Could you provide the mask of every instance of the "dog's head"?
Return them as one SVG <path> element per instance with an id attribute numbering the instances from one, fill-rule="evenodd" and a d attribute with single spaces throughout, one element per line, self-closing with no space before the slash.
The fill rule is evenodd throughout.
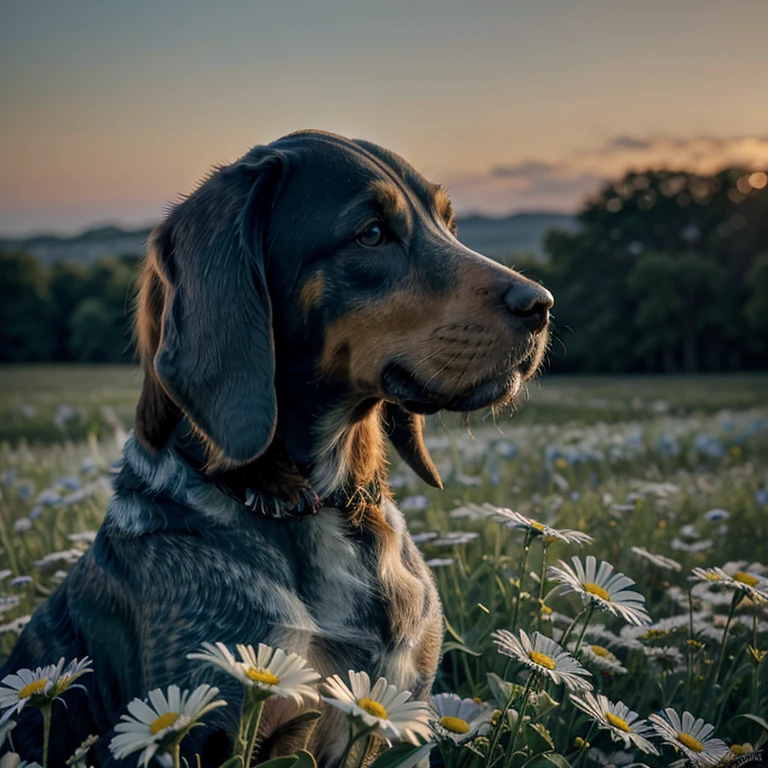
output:
<path id="1" fill-rule="evenodd" d="M 301 132 L 253 150 L 235 164 L 217 170 L 154 230 L 141 280 L 137 316 L 137 338 L 146 381 L 137 413 L 137 433 L 146 446 L 159 448 L 184 414 L 207 443 L 213 465 L 233 467 L 255 461 L 278 436 L 293 460 L 314 472 L 321 486 L 333 486 L 350 468 L 339 447 L 352 439 L 361 451 L 361 424 L 386 428 L 400 454 L 428 483 L 441 484 L 421 439 L 423 415 L 441 410 L 468 411 L 511 400 L 539 365 L 546 345 L 551 295 L 543 287 L 467 248 L 457 240 L 453 212 L 446 192 L 422 178 L 407 162 L 378 146 L 319 132 Z"/>

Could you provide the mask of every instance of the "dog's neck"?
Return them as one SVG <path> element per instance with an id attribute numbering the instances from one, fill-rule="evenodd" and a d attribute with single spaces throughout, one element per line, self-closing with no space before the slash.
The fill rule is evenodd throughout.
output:
<path id="1" fill-rule="evenodd" d="M 244 466 L 217 472 L 209 471 L 204 441 L 197 438 L 189 422 L 182 420 L 172 438 L 179 453 L 191 467 L 256 512 L 272 517 L 301 517 L 314 514 L 320 507 L 335 507 L 345 511 L 353 523 L 358 524 L 367 519 L 375 524 L 382 498 L 387 495 L 385 438 L 381 418 L 381 402 L 372 400 L 328 408 L 324 415 L 308 415 L 303 423 L 315 423 L 315 429 L 297 428 L 302 423 L 300 406 L 286 409 L 291 415 L 290 422 L 279 421 L 275 438 L 263 455 Z"/>
<path id="2" fill-rule="evenodd" d="M 338 398 L 332 403 L 318 406 L 318 397 L 305 401 L 306 407 L 283 408 L 290 415 L 289 419 L 277 421 L 277 438 L 286 447 L 286 455 L 293 461 L 314 491 L 321 499 L 341 496 L 349 500 L 348 509 L 354 521 L 360 522 L 380 501 L 386 490 L 387 467 L 385 441 L 381 412 L 381 402 L 373 399 Z M 313 400 L 314 409 L 310 411 L 309 403 Z"/>

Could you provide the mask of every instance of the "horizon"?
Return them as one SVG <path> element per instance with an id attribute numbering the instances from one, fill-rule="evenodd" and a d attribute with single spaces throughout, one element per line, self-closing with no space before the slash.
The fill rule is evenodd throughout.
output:
<path id="1" fill-rule="evenodd" d="M 349 0 L 330 0 L 321 10 L 306 0 L 252 3 L 236 0 L 214 8 L 200 2 L 135 3 L 125 8 L 82 0 L 64 7 L 51 0 L 4 10 L 0 57 L 6 77 L 0 95 L 6 122 L 0 149 L 0 234 L 16 238 L 39 233 L 75 233 L 106 224 L 132 228 L 160 219 L 167 205 L 191 190 L 212 165 L 234 161 L 252 146 L 308 126 L 368 139 L 399 153 L 427 177 L 446 186 L 460 215 L 506 216 L 517 212 L 545 210 L 573 214 L 601 184 L 630 170 L 669 167 L 707 173 L 722 165 L 768 168 L 768 108 L 756 73 L 768 69 L 762 31 L 768 24 L 768 5 L 740 0 L 726 7 L 713 0 L 617 7 L 605 1 L 480 4 L 469 9 L 456 0 L 394 1 L 386 7 L 360 8 Z"/>
<path id="2" fill-rule="evenodd" d="M 151 230 L 162 221 L 158 219 L 153 221 L 135 224 L 124 224 L 116 220 L 109 220 L 101 222 L 93 222 L 82 227 L 68 231 L 64 230 L 37 230 L 26 233 L 16 234 L 0 231 L 0 241 L 11 242 L 49 238 L 60 239 L 75 239 L 86 234 L 103 230 L 114 229 L 127 234 L 138 233 Z M 542 210 L 521 210 L 498 214 L 470 211 L 457 214 L 457 221 L 463 221 L 476 218 L 491 221 L 501 221 L 512 218 L 530 216 L 558 216 L 575 217 L 577 212 L 562 211 L 541 209 Z"/>

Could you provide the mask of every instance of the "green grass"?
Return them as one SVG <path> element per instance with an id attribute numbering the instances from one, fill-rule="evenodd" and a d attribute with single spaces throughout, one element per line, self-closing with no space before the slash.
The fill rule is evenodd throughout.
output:
<path id="1" fill-rule="evenodd" d="M 744 715 L 764 716 L 768 709 L 768 661 L 756 663 L 749 650 L 768 651 L 767 605 L 738 600 L 725 644 L 723 640 L 732 592 L 695 587 L 692 632 L 688 612 L 691 567 L 725 566 L 768 576 L 768 411 L 763 393 L 768 390 L 768 375 L 684 377 L 543 377 L 515 416 L 493 420 L 473 415 L 470 432 L 452 415 L 431 419 L 426 440 L 447 486 L 443 492 L 427 488 L 393 458 L 391 481 L 414 534 L 464 532 L 478 536 L 460 545 L 428 539 L 420 544 L 434 571 L 444 602 L 448 631 L 435 689 L 479 698 L 502 710 L 511 698 L 511 714 L 522 709 L 522 667 L 498 654 L 490 632 L 511 628 L 517 611 L 517 628 L 557 635 L 582 608 L 576 596 L 551 596 L 552 580 L 539 588 L 543 550 L 540 538 L 533 538 L 524 568 L 520 570 L 526 535 L 465 507 L 484 502 L 510 508 L 550 525 L 588 532 L 595 541 L 585 549 L 556 542 L 547 549 L 548 564 L 592 553 L 634 579 L 654 622 L 654 632 L 632 632 L 606 613 L 593 615 L 584 642 L 609 646 L 627 670 L 626 674 L 594 674 L 593 685 L 612 700 L 622 700 L 643 717 L 667 705 L 705 718 L 727 742 L 760 744 L 768 728 Z M 74 558 L 89 545 L 76 534 L 96 530 L 108 502 L 107 466 L 117 458 L 140 388 L 140 374 L 132 367 L 24 367 L 0 369 L 0 567 L 13 571 L 2 583 L 0 653 L 8 653 L 25 618 L 62 579 Z M 619 746 L 603 731 L 591 730 L 586 717 L 570 703 L 562 686 L 540 684 L 517 741 L 526 754 L 511 756 L 516 717 L 496 718 L 494 734 L 505 751 L 490 761 L 496 766 L 551 768 L 562 757 L 581 768 L 615 758 Z M 489 740 L 480 736 L 470 749 L 441 745 L 443 764 L 465 768 L 486 765 Z M 652 566 L 630 551 L 634 545 L 677 560 L 683 569 L 677 573 Z M 676 758 L 667 748 L 661 757 L 634 755 L 638 761 L 660 768 Z M 590 740 L 601 755 L 573 746 L 576 737 Z M 72 409 L 69 419 L 52 421 L 64 403 Z M 725 509 L 727 519 L 707 520 L 708 511 Z M 544 689 L 559 704 L 546 712 Z M 596 625 L 611 633 L 601 640 L 591 633 Z M 12 586 L 11 576 L 32 577 Z"/>
<path id="2" fill-rule="evenodd" d="M 759 408 L 765 405 L 768 388 L 768 373 L 731 375 L 661 376 L 544 376 L 529 385 L 527 398 L 510 423 L 514 425 L 610 422 L 655 419 L 662 415 L 704 415 L 727 409 Z M 84 440 L 90 432 L 99 435 L 113 431 L 116 420 L 126 428 L 130 428 L 143 377 L 137 366 L 99 365 L 0 365 L 0 439 L 13 443 L 21 439 L 31 444 L 44 444 L 67 439 Z M 452 427 L 459 425 L 458 417 L 448 414 L 430 421 L 438 429 L 441 422 Z M 73 413 L 58 425 L 52 420 L 61 405 L 71 406 Z M 473 424 L 482 423 L 482 416 L 473 416 Z"/>

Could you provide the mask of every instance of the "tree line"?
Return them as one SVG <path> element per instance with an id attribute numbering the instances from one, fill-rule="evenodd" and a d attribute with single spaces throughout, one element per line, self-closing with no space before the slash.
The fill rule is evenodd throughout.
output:
<path id="1" fill-rule="evenodd" d="M 768 175 L 734 168 L 709 175 L 663 170 L 628 173 L 618 182 L 605 185 L 581 210 L 577 232 L 549 231 L 545 243 L 548 260 L 518 259 L 514 266 L 544 283 L 555 294 L 554 335 L 549 368 L 554 371 L 611 372 L 683 372 L 744 370 L 768 367 Z M 72 262 L 45 265 L 26 253 L 0 253 L 0 362 L 65 361 L 90 362 L 127 362 L 133 359 L 129 326 L 133 287 L 138 257 L 106 258 L 88 266 Z"/>
<path id="2" fill-rule="evenodd" d="M 88 266 L 75 262 L 64 262 L 45 267 L 36 257 L 26 253 L 11 252 L 0 254 L 0 284 L 3 290 L 0 305 L 0 362 L 130 362 L 133 358 L 129 323 L 133 286 L 139 257 L 112 257 L 102 259 Z"/>
<path id="3" fill-rule="evenodd" d="M 605 185 L 584 207 L 578 217 L 581 227 L 574 233 L 550 231 L 544 244 L 550 259 L 545 263 L 528 263 L 526 272 L 542 281 L 555 295 L 554 319 L 555 335 L 551 356 L 551 369 L 561 371 L 600 372 L 683 372 L 748 370 L 768 367 L 768 175 L 731 168 L 709 176 L 664 170 L 626 174 L 620 181 Z"/>

